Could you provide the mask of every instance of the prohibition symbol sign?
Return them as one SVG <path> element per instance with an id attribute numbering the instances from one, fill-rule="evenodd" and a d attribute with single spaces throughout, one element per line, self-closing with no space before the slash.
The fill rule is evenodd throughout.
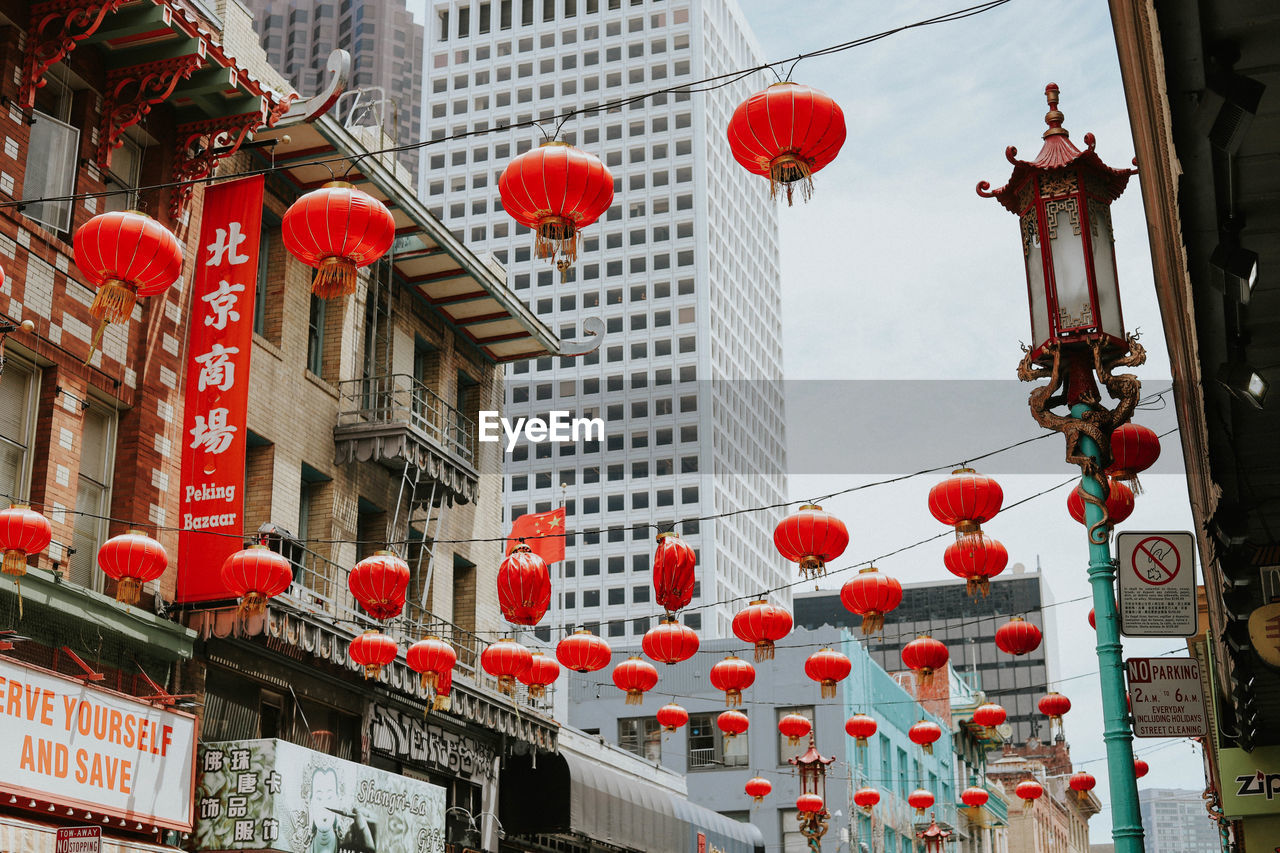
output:
<path id="1" fill-rule="evenodd" d="M 1150 536 L 1139 541 L 1134 548 L 1130 560 L 1131 569 L 1143 583 L 1154 586 L 1163 586 L 1176 578 L 1181 568 L 1181 559 L 1178 548 L 1168 539 L 1162 536 Z"/>

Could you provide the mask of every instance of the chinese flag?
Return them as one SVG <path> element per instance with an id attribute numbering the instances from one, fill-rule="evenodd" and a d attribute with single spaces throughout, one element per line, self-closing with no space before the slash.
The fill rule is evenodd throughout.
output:
<path id="1" fill-rule="evenodd" d="M 506 553 L 510 554 L 521 538 L 526 538 L 525 544 L 548 564 L 563 560 L 565 556 L 565 508 L 561 507 L 544 513 L 524 515 L 515 520 L 506 545 Z"/>

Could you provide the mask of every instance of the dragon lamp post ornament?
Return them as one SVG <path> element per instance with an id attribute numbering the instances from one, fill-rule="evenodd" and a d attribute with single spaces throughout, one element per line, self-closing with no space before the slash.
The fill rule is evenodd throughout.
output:
<path id="1" fill-rule="evenodd" d="M 822 838 L 828 830 L 829 811 L 825 808 L 825 777 L 827 766 L 834 762 L 834 757 L 824 757 L 817 751 L 814 736 L 810 733 L 809 746 L 804 754 L 787 759 L 789 763 L 796 766 L 800 777 L 801 793 L 797 801 L 800 830 L 805 839 L 810 853 L 820 853 Z"/>

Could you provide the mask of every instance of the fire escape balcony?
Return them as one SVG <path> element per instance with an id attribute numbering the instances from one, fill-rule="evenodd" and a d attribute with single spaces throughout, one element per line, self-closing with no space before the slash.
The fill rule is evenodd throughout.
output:
<path id="1" fill-rule="evenodd" d="M 407 374 L 391 374 L 340 382 L 340 410 L 334 431 L 336 463 L 378 462 L 397 474 L 410 470 L 443 487 L 444 494 L 450 501 L 473 502 L 477 494 L 478 476 L 475 466 L 477 432 L 476 423 L 421 382 Z"/>

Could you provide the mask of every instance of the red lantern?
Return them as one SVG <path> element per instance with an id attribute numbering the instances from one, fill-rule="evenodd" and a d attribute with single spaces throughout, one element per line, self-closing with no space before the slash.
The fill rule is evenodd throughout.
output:
<path id="1" fill-rule="evenodd" d="M 664 618 L 643 636 L 642 647 L 645 654 L 655 661 L 670 665 L 690 659 L 698 650 L 700 642 L 695 631 L 674 618 Z"/>
<path id="2" fill-rule="evenodd" d="M 290 253 L 307 265 L 318 269 L 312 288 L 314 294 L 323 299 L 347 296 L 355 291 L 357 278 L 356 270 L 374 263 L 389 250 L 394 240 L 395 222 L 385 205 L 368 194 L 343 181 L 332 181 L 296 199 L 284 214 L 281 229 L 282 240 Z"/>
<path id="3" fill-rule="evenodd" d="M 975 724 L 992 729 L 1004 723 L 1007 718 L 1007 712 L 1001 705 L 993 703 L 987 703 L 976 708 L 973 713 L 973 720 Z"/>
<path id="4" fill-rule="evenodd" d="M 880 802 L 881 796 L 877 789 L 870 787 L 862 787 L 855 792 L 854 797 L 854 803 L 859 807 L 869 814 L 874 806 Z"/>
<path id="5" fill-rule="evenodd" d="M 532 654 L 528 648 L 509 638 L 502 638 L 486 647 L 481 654 L 481 667 L 491 676 L 495 677 L 498 681 L 500 691 L 509 695 L 514 695 L 516 680 L 522 675 L 526 674 L 532 663 Z"/>
<path id="6" fill-rule="evenodd" d="M 526 543 L 521 542 L 514 547 L 512 551 L 501 563 L 498 570 L 497 587 L 500 608 L 506 620 L 514 624 L 533 626 L 538 624 L 550 605 L 551 585 L 548 566 L 541 556 L 534 553 Z"/>
<path id="7" fill-rule="evenodd" d="M 779 732 L 787 737 L 789 745 L 797 745 L 801 739 L 808 735 L 812 729 L 812 725 L 809 719 L 799 714 L 787 714 L 778 723 Z"/>
<path id="8" fill-rule="evenodd" d="M 407 665 L 421 676 L 421 684 L 424 689 L 428 688 L 438 693 L 440 682 L 445 673 L 451 673 L 457 659 L 456 653 L 451 645 L 438 637 L 429 636 L 409 646 L 407 653 Z"/>
<path id="9" fill-rule="evenodd" d="M 775 528 L 774 541 L 776 548 L 785 559 L 798 564 L 802 577 L 811 579 L 825 574 L 825 564 L 838 558 L 845 550 L 849 541 L 848 531 L 844 523 L 817 505 L 802 505 L 797 512 L 783 519 Z"/>
<path id="10" fill-rule="evenodd" d="M 1124 481 L 1131 486 L 1133 492 L 1138 495 L 1141 491 L 1138 481 L 1138 474 L 1148 469 L 1158 460 L 1161 450 L 1159 438 L 1154 431 L 1146 427 L 1130 422 L 1114 429 L 1109 440 L 1113 462 L 1105 471 L 1114 479 Z"/>
<path id="11" fill-rule="evenodd" d="M 373 555 L 357 563 L 352 569 L 348 578 L 349 589 L 367 613 L 374 619 L 383 620 L 394 618 L 402 612 L 405 602 L 407 588 L 410 578 L 409 565 L 390 551 L 380 550 Z"/>
<path id="12" fill-rule="evenodd" d="M 908 734 L 913 743 L 920 745 L 926 754 L 933 754 L 933 745 L 942 735 L 942 728 L 932 721 L 922 720 L 910 727 Z"/>
<path id="13" fill-rule="evenodd" d="M 558 661 L 568 669 L 581 673 L 597 671 L 607 666 L 611 661 L 611 649 L 605 640 L 584 629 L 579 630 L 558 642 L 556 654 Z"/>
<path id="14" fill-rule="evenodd" d="M 689 718 L 687 711 L 679 705 L 674 703 L 670 703 L 658 709 L 655 716 L 658 723 L 668 732 L 673 732 L 687 723 Z"/>
<path id="15" fill-rule="evenodd" d="M 541 650 L 533 650 L 531 654 L 530 666 L 527 671 L 518 675 L 518 680 L 527 686 L 530 698 L 544 698 L 546 694 L 546 688 L 558 678 L 560 671 L 560 666 L 555 660 L 547 656 Z"/>
<path id="16" fill-rule="evenodd" d="M 949 659 L 949 651 L 943 643 L 927 635 L 919 635 L 916 639 L 909 642 L 903 648 L 901 654 L 904 665 L 917 673 L 918 682 L 922 685 L 931 684 L 934 671 L 945 667 Z"/>
<path id="17" fill-rule="evenodd" d="M 354 662 L 364 668 L 364 678 L 378 677 L 383 667 L 395 660 L 398 652 L 397 643 L 390 637 L 374 630 L 370 630 L 353 638 L 349 647 L 349 655 Z"/>
<path id="18" fill-rule="evenodd" d="M 143 584 L 157 579 L 163 575 L 168 566 L 167 554 L 161 544 L 140 531 L 134 530 L 108 539 L 100 548 L 97 555 L 98 564 L 105 574 L 118 582 L 115 600 L 127 604 L 137 604 Z"/>
<path id="19" fill-rule="evenodd" d="M 656 602 L 670 614 L 688 605 L 692 598 L 695 581 L 695 566 L 696 560 L 694 549 L 672 532 L 658 535 L 653 568 L 653 581 Z"/>
<path id="20" fill-rule="evenodd" d="M 866 714 L 855 714 L 846 721 L 845 728 L 848 735 L 855 738 L 855 747 L 866 747 L 868 739 L 877 733 L 878 725 L 876 720 Z"/>
<path id="21" fill-rule="evenodd" d="M 657 670 L 652 665 L 638 657 L 633 656 L 614 667 L 612 677 L 615 685 L 626 693 L 626 704 L 642 704 L 644 693 L 653 688 L 656 684 L 659 678 Z"/>
<path id="22" fill-rule="evenodd" d="M 1038 627 L 1019 616 L 1015 616 L 1011 620 L 996 631 L 994 640 L 997 647 L 1005 653 L 1016 656 L 1025 655 L 1035 650 L 1040 646 L 1042 639 L 1042 633 Z"/>
<path id="23" fill-rule="evenodd" d="M 1096 778 L 1091 774 L 1083 770 L 1075 773 L 1069 778 L 1069 785 L 1072 790 L 1076 792 L 1079 799 L 1086 800 L 1089 798 L 1089 793 L 1096 785 Z"/>
<path id="24" fill-rule="evenodd" d="M 776 198 L 779 188 L 784 189 L 788 204 L 792 204 L 794 185 L 800 184 L 802 198 L 807 201 L 812 195 L 812 175 L 834 160 L 846 138 L 846 129 L 842 110 L 829 96 L 817 89 L 787 81 L 769 86 L 738 106 L 728 124 L 727 136 L 734 157 L 748 172 L 769 178 L 771 198 Z"/>
<path id="25" fill-rule="evenodd" d="M 437 678 L 436 693 L 431 706 L 431 710 L 449 710 L 451 703 L 450 695 L 451 691 L 453 674 L 453 669 L 447 669 Z"/>
<path id="26" fill-rule="evenodd" d="M 823 648 L 808 657 L 805 663 L 805 673 L 811 679 L 821 684 L 821 697 L 830 698 L 836 695 L 836 683 L 844 679 L 850 674 L 852 666 L 850 659 L 846 656 L 829 648 Z"/>
<path id="27" fill-rule="evenodd" d="M 771 793 L 772 789 L 772 785 L 768 780 L 761 777 L 753 777 L 746 782 L 744 788 L 746 794 L 753 798 L 754 802 L 758 803 L 762 801 L 764 797 Z"/>
<path id="28" fill-rule="evenodd" d="M 1135 758 L 1134 765 L 1135 778 L 1143 778 L 1149 771 L 1149 764 L 1144 760 Z"/>
<path id="29" fill-rule="evenodd" d="M 769 604 L 764 600 L 751 601 L 749 606 L 735 615 L 732 621 L 732 631 L 741 641 L 754 644 L 756 662 L 774 658 L 775 643 L 783 638 L 792 630 L 793 622 L 791 614 L 782 607 Z"/>
<path id="30" fill-rule="evenodd" d="M 944 564 L 951 573 L 966 580 L 969 597 L 987 596 L 990 588 L 989 579 L 998 575 L 1003 571 L 1008 561 L 1007 549 L 997 540 L 978 532 L 958 536 L 956 541 L 947 547 L 944 553 Z"/>
<path id="31" fill-rule="evenodd" d="M 884 614 L 893 610 L 901 603 L 903 594 L 901 583 L 895 579 L 883 574 L 876 567 L 872 566 L 860 570 L 858 574 L 843 585 L 840 595 L 842 603 L 847 610 L 862 617 L 861 631 L 865 636 L 883 629 Z"/>
<path id="32" fill-rule="evenodd" d="M 128 322 L 137 298 L 159 295 L 180 279 L 184 255 L 175 235 L 154 219 L 138 211 L 116 211 L 96 215 L 78 229 L 73 238 L 75 263 L 83 275 L 97 291 L 89 312 L 100 324 L 91 347 L 91 355 L 107 324 Z"/>
<path id="33" fill-rule="evenodd" d="M 710 682 L 715 689 L 725 691 L 725 706 L 741 706 L 742 698 L 741 693 L 754 682 L 756 673 L 752 664 L 733 655 L 729 655 L 711 667 L 709 678 Z"/>
<path id="34" fill-rule="evenodd" d="M 734 710 L 720 712 L 717 718 L 717 725 L 726 738 L 732 738 L 748 730 L 749 724 L 749 719 L 744 713 Z"/>
<path id="35" fill-rule="evenodd" d="M 826 810 L 822 797 L 813 793 L 807 793 L 799 796 L 796 802 L 796 808 L 802 815 L 820 813 Z"/>
<path id="36" fill-rule="evenodd" d="M 975 809 L 980 808 L 988 802 L 990 793 L 981 787 L 971 786 L 963 790 L 960 797 L 965 806 Z"/>
<path id="37" fill-rule="evenodd" d="M 1041 712 L 1049 716 L 1051 725 L 1055 722 L 1061 724 L 1063 715 L 1071 709 L 1071 700 L 1064 695 L 1057 692 L 1049 692 L 1038 701 L 1038 707 Z"/>
<path id="38" fill-rule="evenodd" d="M 907 799 L 910 806 L 915 809 L 917 816 L 922 816 L 928 808 L 932 807 L 935 801 L 934 795 L 929 791 L 922 789 L 916 789 L 909 795 Z"/>
<path id="39" fill-rule="evenodd" d="M 1024 806 L 1024 810 L 1031 808 L 1035 800 L 1042 796 L 1044 790 L 1041 784 L 1032 780 L 1027 780 L 1019 783 L 1016 787 L 1015 792 L 1018 797 L 1023 800 Z"/>
<path id="40" fill-rule="evenodd" d="M 537 257 L 551 259 L 563 273 L 576 260 L 579 234 L 609 209 L 614 196 L 614 181 L 610 172 L 596 156 L 562 142 L 551 141 L 516 157 L 505 168 L 497 183 L 504 210 L 518 222 L 535 231 L 535 252 Z"/>
<path id="41" fill-rule="evenodd" d="M 257 544 L 228 555 L 221 568 L 221 578 L 224 586 L 239 598 L 239 610 L 242 615 L 263 612 L 268 600 L 287 591 L 293 582 L 293 567 L 287 558 L 262 544 Z"/>
<path id="42" fill-rule="evenodd" d="M 969 468 L 962 468 L 954 470 L 951 477 L 936 485 L 929 491 L 928 504 L 930 511 L 937 520 L 956 529 L 958 534 L 975 533 L 980 529 L 980 525 L 994 517 L 1000 510 L 1003 500 L 1003 491 L 996 481 Z"/>
<path id="43" fill-rule="evenodd" d="M 1090 627 L 1096 631 L 1096 622 L 1095 609 L 1091 608 L 1088 615 L 1088 620 Z"/>
<path id="44" fill-rule="evenodd" d="M 52 535 L 51 525 L 47 518 L 23 504 L 12 504 L 9 509 L 0 512 L 0 551 L 4 552 L 0 570 L 5 574 L 21 577 L 26 574 L 28 556 L 42 552 L 50 544 Z"/>
<path id="45" fill-rule="evenodd" d="M 1105 503 L 1108 516 L 1108 524 L 1113 527 L 1127 520 L 1134 510 L 1135 502 L 1132 490 L 1121 482 L 1113 480 L 1109 482 L 1110 490 Z M 1085 502 L 1081 496 L 1081 487 L 1077 486 L 1068 496 L 1067 507 L 1071 517 L 1081 524 L 1085 524 Z"/>

